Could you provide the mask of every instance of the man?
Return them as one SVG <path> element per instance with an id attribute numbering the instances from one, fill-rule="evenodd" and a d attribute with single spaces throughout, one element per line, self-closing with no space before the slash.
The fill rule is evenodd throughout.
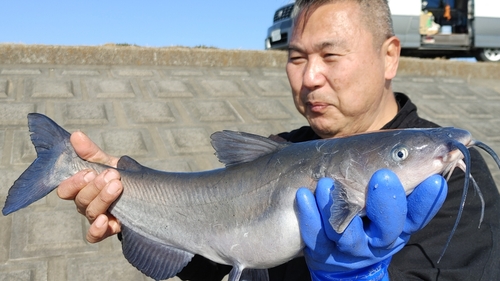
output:
<path id="1" fill-rule="evenodd" d="M 441 177 L 427 180 L 415 189 L 418 198 L 404 199 L 402 210 L 408 208 L 408 218 L 404 213 L 403 221 L 421 211 L 425 216 L 418 221 L 418 226 L 409 231 L 407 221 L 400 228 L 390 225 L 391 219 L 386 227 L 372 228 L 379 218 L 364 220 L 358 217 L 342 235 L 331 234 L 328 224 L 321 224 L 322 216 L 316 205 L 323 209 L 322 201 L 334 183 L 326 179 L 319 182 L 315 197 L 310 194 L 298 192 L 297 199 L 301 232 L 307 247 L 305 252 L 307 264 L 301 258 L 269 270 L 271 280 L 308 280 L 311 275 L 314 280 L 334 280 L 345 278 L 356 281 L 362 274 L 364 280 L 373 278 L 401 280 L 416 279 L 435 280 L 439 279 L 458 280 L 494 280 L 500 276 L 500 270 L 497 263 L 500 258 L 500 225 L 498 215 L 500 208 L 498 191 L 482 158 L 476 150 L 471 150 L 472 172 L 486 199 L 485 217 L 481 229 L 477 228 L 480 206 L 479 200 L 467 200 L 466 210 L 456 233 L 441 263 L 436 263 L 454 223 L 460 202 L 464 175 L 457 171 L 448 182 L 449 192 L 441 209 L 444 198 L 432 193 L 446 190 L 440 182 Z M 389 8 L 386 0 L 304 0 L 295 2 L 298 8 L 289 50 L 289 59 L 286 68 L 297 110 L 308 120 L 310 126 L 278 135 L 283 139 L 293 142 L 342 136 L 381 129 L 420 127 L 437 127 L 434 123 L 418 118 L 416 108 L 406 96 L 392 91 L 391 80 L 395 77 L 399 60 L 400 42 L 393 34 Z M 80 213 L 85 214 L 91 223 L 87 236 L 88 242 L 97 242 L 120 231 L 120 224 L 105 211 L 119 195 L 122 189 L 118 172 L 111 170 L 98 175 L 92 171 L 82 171 L 60 185 L 58 193 L 61 198 L 74 200 Z M 227 266 L 218 265 L 198 256 L 178 275 L 182 278 L 193 280 L 218 280 L 229 271 Z M 116 166 L 117 159 L 106 154 L 81 133 L 74 133 L 71 137 L 72 144 L 81 157 L 90 161 Z M 395 228 L 395 235 L 381 246 L 371 242 L 364 246 L 366 251 L 361 254 L 349 248 L 360 246 L 354 242 L 378 232 L 384 237 Z M 385 184 L 397 191 L 401 189 L 399 181 L 389 173 L 377 174 L 371 179 L 376 184 Z M 401 211 L 388 212 L 389 218 L 400 218 Z M 384 199 L 374 202 L 375 207 L 387 207 Z M 421 228 L 439 211 L 426 228 Z M 369 192 L 368 200 L 373 197 Z"/>

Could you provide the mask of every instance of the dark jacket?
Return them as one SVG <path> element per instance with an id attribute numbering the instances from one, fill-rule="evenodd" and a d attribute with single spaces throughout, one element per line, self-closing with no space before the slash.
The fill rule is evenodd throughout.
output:
<path id="1" fill-rule="evenodd" d="M 434 219 L 423 229 L 413 235 L 405 247 L 393 257 L 389 270 L 391 280 L 497 280 L 500 276 L 500 267 L 498 263 L 500 259 L 500 195 L 486 164 L 477 150 L 470 148 L 471 160 L 471 173 L 481 189 L 486 202 L 485 216 L 480 228 L 478 227 L 481 210 L 481 203 L 477 195 L 472 192 L 468 196 L 460 223 L 443 258 L 438 265 L 437 262 L 455 222 L 462 195 L 464 183 L 464 173 L 457 168 L 448 182 L 449 191 L 446 201 Z M 396 117 L 381 129 L 414 128 L 422 128 L 439 127 L 436 124 L 421 118 L 417 114 L 417 107 L 404 95 L 396 92 L 396 98 L 400 109 Z M 230 271 L 230 267 L 218 265 L 198 256 L 178 275 L 181 279 L 198 280 L 218 280 Z M 311 279 L 304 258 L 297 258 L 289 262 L 277 267 L 269 269 L 270 281 L 306 281 Z M 291 142 L 299 142 L 313 140 L 321 138 L 307 125 L 294 131 L 278 134 L 282 138 Z"/>

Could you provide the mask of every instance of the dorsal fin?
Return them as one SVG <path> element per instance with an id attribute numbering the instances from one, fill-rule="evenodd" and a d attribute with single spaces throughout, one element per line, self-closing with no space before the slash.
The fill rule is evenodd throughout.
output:
<path id="1" fill-rule="evenodd" d="M 216 151 L 216 155 L 221 163 L 225 164 L 227 168 L 229 166 L 252 161 L 262 156 L 272 153 L 281 149 L 290 144 L 284 143 L 280 143 L 265 137 L 248 133 L 223 130 L 215 133 L 211 135 L 211 143 Z"/>

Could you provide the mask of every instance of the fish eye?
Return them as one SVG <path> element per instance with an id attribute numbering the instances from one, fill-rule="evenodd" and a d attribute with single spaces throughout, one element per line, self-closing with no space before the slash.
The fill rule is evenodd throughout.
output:
<path id="1" fill-rule="evenodd" d="M 403 146 L 396 146 L 392 151 L 392 158 L 396 161 L 402 161 L 406 159 L 409 155 L 409 152 L 407 148 Z"/>

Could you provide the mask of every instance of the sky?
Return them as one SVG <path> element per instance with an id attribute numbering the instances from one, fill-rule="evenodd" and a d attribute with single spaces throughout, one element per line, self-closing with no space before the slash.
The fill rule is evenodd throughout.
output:
<path id="1" fill-rule="evenodd" d="M 226 0 L 198 1 L 180 0 L 176 1 L 166 0 L 138 0 L 134 1 L 124 0 L 3 0 L 0 21 L 0 43 L 87 46 L 103 45 L 108 43 L 123 44 L 133 44 L 146 47 L 161 47 L 180 46 L 193 47 L 201 45 L 225 49 L 263 50 L 267 29 L 272 23 L 273 16 L 276 9 L 290 2 L 289 0 Z"/>

